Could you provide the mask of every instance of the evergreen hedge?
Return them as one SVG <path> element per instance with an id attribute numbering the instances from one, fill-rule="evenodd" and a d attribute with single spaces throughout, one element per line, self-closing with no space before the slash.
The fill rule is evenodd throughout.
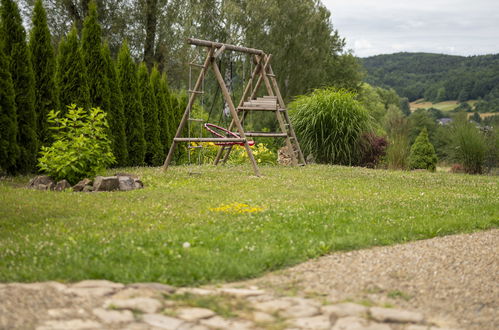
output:
<path id="1" fill-rule="evenodd" d="M 170 112 L 169 94 L 167 99 L 165 95 L 165 90 L 168 91 L 168 89 L 161 85 L 164 83 L 161 79 L 161 75 L 158 70 L 156 66 L 154 66 L 151 71 L 151 83 L 155 97 L 157 106 L 158 114 L 159 141 L 162 153 L 161 159 L 164 160 L 165 159 L 170 146 L 169 143 L 170 127 L 168 119 L 168 116 Z"/>
<path id="2" fill-rule="evenodd" d="M 409 165 L 411 169 L 426 169 L 434 172 L 436 168 L 437 158 L 434 147 L 429 141 L 428 132 L 425 127 L 418 136 L 415 141 L 411 148 L 409 158 Z"/>
<path id="3" fill-rule="evenodd" d="M 48 144 L 50 139 L 50 133 L 48 128 L 47 115 L 50 110 L 58 109 L 58 99 L 56 91 L 55 76 L 56 64 L 54 51 L 51 42 L 51 35 L 48 27 L 46 12 L 42 4 L 42 0 L 36 0 L 32 18 L 32 28 L 30 32 L 30 39 L 29 46 L 32 62 L 35 80 L 35 110 L 37 117 L 37 127 L 38 139 L 42 145 Z"/>
<path id="4" fill-rule="evenodd" d="M 5 54 L 9 59 L 10 64 L 9 67 L 15 94 L 15 100 L 17 111 L 17 141 L 20 151 L 20 155 L 17 159 L 15 170 L 21 173 L 27 173 L 35 169 L 38 146 L 38 140 L 36 130 L 35 93 L 35 84 L 29 51 L 26 41 L 26 33 L 24 29 L 18 7 L 13 0 L 1 0 L 1 7 L 0 14 L 1 20 L 0 37 L 4 48 Z"/>
<path id="5" fill-rule="evenodd" d="M 118 79 L 123 97 L 125 121 L 125 131 L 127 139 L 128 159 L 128 165 L 135 166 L 139 166 L 144 164 L 146 149 L 146 143 L 144 137 L 144 123 L 143 112 L 138 85 L 137 68 L 131 56 L 127 43 L 124 42 L 118 54 Z"/>

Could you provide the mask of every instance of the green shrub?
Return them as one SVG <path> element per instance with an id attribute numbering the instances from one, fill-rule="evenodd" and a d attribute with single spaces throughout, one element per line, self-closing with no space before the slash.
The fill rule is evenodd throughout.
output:
<path id="1" fill-rule="evenodd" d="M 65 116 L 60 119 L 59 112 L 50 111 L 48 115 L 48 121 L 53 126 L 49 128 L 55 131 L 52 138 L 55 142 L 49 147 L 42 147 L 41 156 L 38 160 L 38 165 L 41 171 L 52 177 L 55 180 L 67 179 L 72 185 L 85 177 L 93 177 L 100 171 L 115 162 L 115 158 L 111 150 L 111 140 L 107 137 L 106 132 L 108 125 L 106 118 L 106 113 L 99 108 L 93 108 L 87 112 L 82 108 L 78 108 L 74 105 L 68 106 L 68 110 Z"/>
<path id="2" fill-rule="evenodd" d="M 434 172 L 436 168 L 437 158 L 433 145 L 430 143 L 427 131 L 425 127 L 418 136 L 415 141 L 411 148 L 409 158 L 409 165 L 411 169 L 426 169 Z"/>
<path id="3" fill-rule="evenodd" d="M 355 98 L 355 94 L 344 90 L 336 90 L 327 88 L 316 90 L 308 95 L 300 96 L 290 104 L 293 125 L 297 134 L 304 153 L 313 155 L 317 162 L 324 163 L 349 165 L 358 164 L 361 153 L 360 141 L 362 134 L 371 131 L 371 125 L 372 119 L 367 111 Z"/>
<path id="4" fill-rule="evenodd" d="M 450 154 L 453 160 L 463 165 L 465 172 L 471 174 L 481 174 L 485 163 L 485 156 L 487 149 L 487 144 L 484 134 L 473 124 L 467 121 L 466 116 L 461 116 L 461 118 L 456 117 L 451 127 L 451 143 Z"/>

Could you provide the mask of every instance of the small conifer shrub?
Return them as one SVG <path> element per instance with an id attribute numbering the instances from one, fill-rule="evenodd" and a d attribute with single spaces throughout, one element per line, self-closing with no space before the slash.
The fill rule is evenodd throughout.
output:
<path id="1" fill-rule="evenodd" d="M 90 178 L 95 176 L 96 174 L 115 162 L 111 147 L 111 141 L 106 134 L 108 128 L 108 124 L 106 118 L 106 113 L 99 108 L 92 108 L 87 111 L 82 108 L 77 108 L 75 104 L 71 104 L 68 108 L 65 116 L 60 116 L 60 111 L 50 111 L 48 115 L 48 120 L 51 125 L 50 129 L 54 131 L 53 138 L 53 144 L 48 147 L 42 147 L 41 156 L 38 160 L 38 166 L 40 170 L 56 180 L 66 179 L 73 185 L 85 177 Z"/>
<path id="2" fill-rule="evenodd" d="M 418 136 L 415 141 L 411 148 L 409 158 L 409 163 L 410 169 L 426 169 L 434 172 L 436 168 L 437 158 L 434 147 L 429 140 L 428 135 L 426 128 L 424 128 Z"/>

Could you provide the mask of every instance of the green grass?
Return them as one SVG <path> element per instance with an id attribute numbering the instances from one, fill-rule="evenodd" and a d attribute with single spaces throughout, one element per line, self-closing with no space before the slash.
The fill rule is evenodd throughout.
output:
<path id="1" fill-rule="evenodd" d="M 459 106 L 459 102 L 455 100 L 446 101 L 435 103 L 430 102 L 423 99 L 420 99 L 415 101 L 410 104 L 411 108 L 411 111 L 414 111 L 419 108 L 435 108 L 444 112 L 448 112 L 452 110 L 453 110 Z M 479 101 L 477 100 L 468 100 L 467 102 L 473 109 L 474 105 Z"/>
<path id="2" fill-rule="evenodd" d="M 157 168 L 118 169 L 138 174 L 144 181 L 146 189 L 127 192 L 84 193 L 35 191 L 22 188 L 29 178 L 21 177 L 0 180 L 0 282 L 57 280 L 62 282 L 86 279 L 105 279 L 127 283 L 132 282 L 154 281 L 178 285 L 194 285 L 236 280 L 257 276 L 267 271 L 283 268 L 329 252 L 392 244 L 456 233 L 487 229 L 499 226 L 499 177 L 437 173 L 390 171 L 334 166 L 311 166 L 296 168 L 262 167 L 263 178 L 251 176 L 250 166 L 231 167 L 205 167 L 194 170 L 201 175 L 189 175 L 187 167 L 172 167 L 166 174 Z M 234 202 L 247 204 L 253 212 L 233 214 L 210 210 Z M 182 247 L 185 241 L 191 243 L 189 248 Z"/>

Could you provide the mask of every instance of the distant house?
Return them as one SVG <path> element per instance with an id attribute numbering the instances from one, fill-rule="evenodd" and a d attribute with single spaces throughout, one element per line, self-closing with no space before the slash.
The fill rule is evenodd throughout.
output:
<path id="1" fill-rule="evenodd" d="M 452 118 L 442 118 L 437 120 L 438 124 L 443 125 L 447 125 L 451 123 L 452 122 Z"/>

